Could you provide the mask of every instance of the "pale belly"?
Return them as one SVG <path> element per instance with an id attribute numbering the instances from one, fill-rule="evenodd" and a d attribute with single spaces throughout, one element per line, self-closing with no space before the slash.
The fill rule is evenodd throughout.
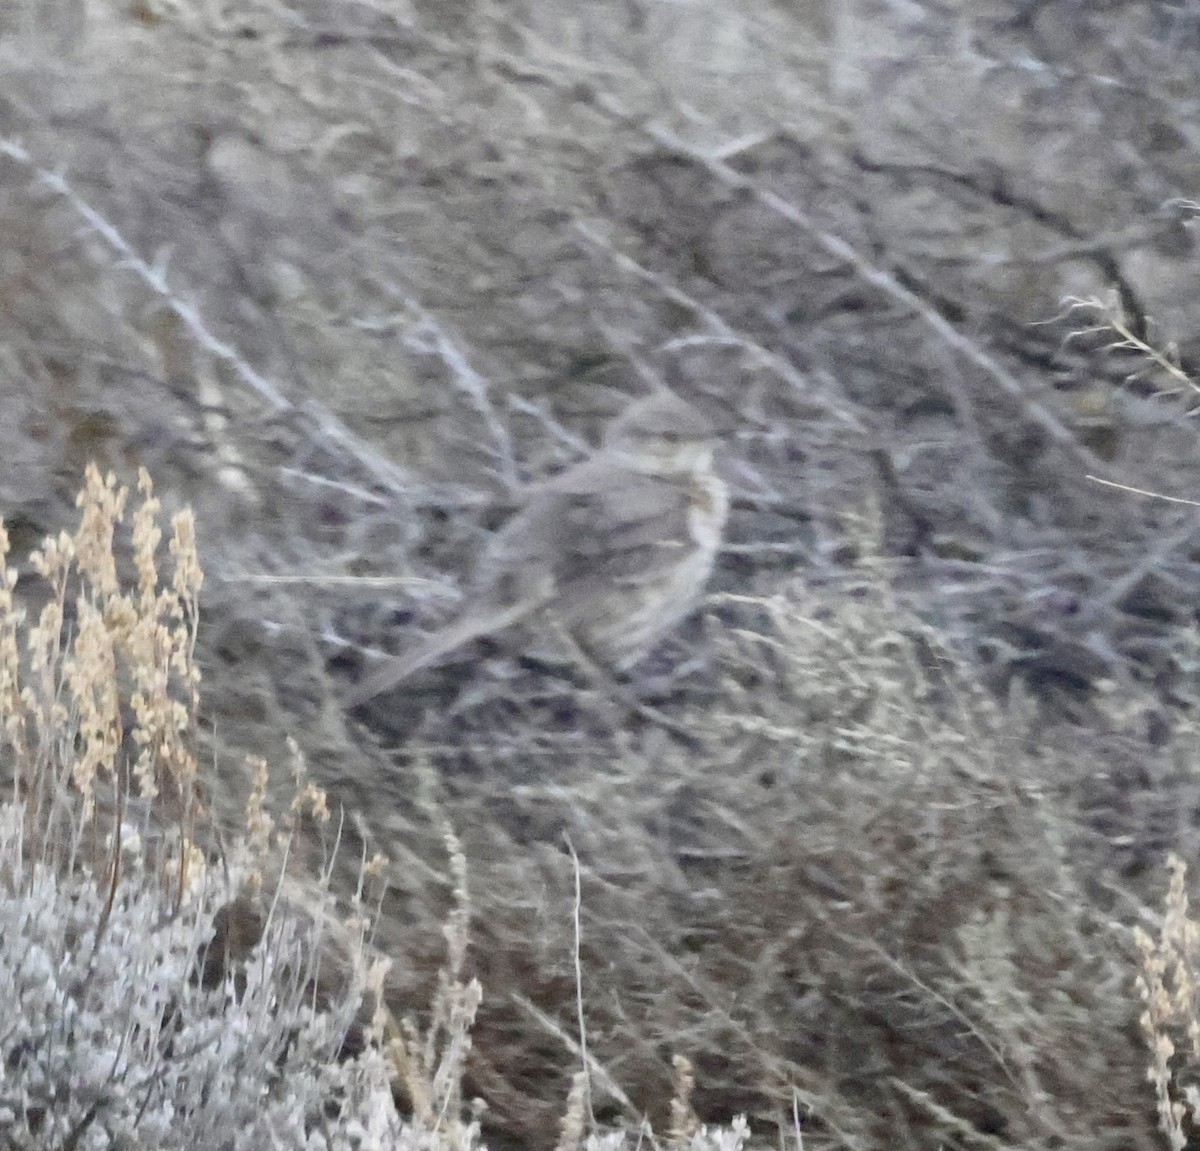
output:
<path id="1" fill-rule="evenodd" d="M 663 541 L 658 552 L 657 573 L 643 577 L 634 585 L 615 588 L 576 621 L 577 636 L 585 648 L 617 670 L 625 671 L 632 667 L 699 605 L 721 544 L 728 508 L 728 493 L 722 481 L 708 474 L 696 480 L 696 497 L 688 517 L 688 540 Z"/>

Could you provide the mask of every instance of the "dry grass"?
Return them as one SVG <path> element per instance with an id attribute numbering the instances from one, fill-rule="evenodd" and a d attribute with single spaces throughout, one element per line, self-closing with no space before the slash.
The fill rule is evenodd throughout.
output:
<path id="1" fill-rule="evenodd" d="M 163 1146 L 226 1145 L 478 1147 L 484 1118 L 467 1087 L 479 1082 L 502 1109 L 507 1056 L 521 1072 L 509 1081 L 530 1102 L 565 1084 L 542 1136 L 559 1148 L 619 1148 L 636 1136 L 638 1112 L 658 1113 L 671 1148 L 740 1148 L 750 1128 L 705 1128 L 695 1108 L 803 1108 L 811 1142 L 870 1148 L 890 1129 L 975 1147 L 1150 1146 L 1138 1126 L 1139 1054 L 1121 1040 L 1132 1018 L 1130 946 L 1079 877 L 1080 845 L 1067 842 L 1047 784 L 1055 763 L 1016 748 L 1008 720 L 926 630 L 898 610 L 877 580 L 837 606 L 799 592 L 775 599 L 724 597 L 712 622 L 725 682 L 721 701 L 690 712 L 691 761 L 722 765 L 719 777 L 684 776 L 669 742 L 628 732 L 575 753 L 581 777 L 510 790 L 508 816 L 471 824 L 470 792 L 446 800 L 472 828 L 466 843 L 441 822 L 452 883 L 444 959 L 425 1026 L 391 1021 L 371 883 L 388 865 L 373 860 L 350 899 L 333 899 L 329 808 L 292 747 L 295 799 L 277 818 L 269 810 L 266 763 L 252 764 L 244 828 L 222 837 L 201 797 L 191 731 L 200 685 L 193 661 L 200 576 L 189 515 L 174 518 L 169 576 L 159 574 L 158 506 L 144 472 L 127 545 L 119 531 L 129 493 L 90 469 L 77 531 L 47 542 L 32 562 L 50 592 L 36 622 L 23 620 L 13 571 L 0 562 L 0 705 L 10 797 L 3 806 L 3 991 L 12 1003 L 1 1106 L 12 1146 L 106 1146 L 122 1138 Z M 544 907 L 512 899 L 533 862 L 548 881 L 575 868 L 575 973 L 568 981 L 587 1048 L 553 1025 L 555 979 L 536 973 L 513 1006 L 540 1019 L 588 1068 L 564 1081 L 561 1057 L 531 1065 L 528 1040 L 499 1038 L 510 1005 L 486 1003 L 480 980 L 547 947 L 545 918 L 570 902 L 530 891 Z M 1178 1088 L 1171 1033 L 1195 1034 L 1193 933 L 1177 861 L 1160 942 L 1138 933 L 1162 1126 L 1177 1149 L 1195 1088 Z M 570 803 L 573 853 L 557 858 L 510 838 L 525 819 L 561 818 Z M 623 774 L 601 792 L 582 784 L 603 756 Z M 494 861 L 468 895 L 468 853 Z M 1103 1111 L 1069 1108 L 1104 1080 Z M 667 1069 L 663 1047 L 693 1052 Z M 660 843 L 632 833 L 654 826 Z"/>
<path id="2" fill-rule="evenodd" d="M 143 471 L 127 539 L 120 539 L 129 491 L 92 467 L 79 497 L 79 528 L 46 541 L 30 562 L 49 594 L 35 622 L 27 622 L 17 597 L 17 573 L 7 566 L 8 538 L 0 523 L 2 767 L 5 781 L 0 898 L 6 941 L 0 961 L 6 1002 L 6 1074 L 1 1095 L 6 1147 L 104 1147 L 131 1142 L 161 1147 L 289 1145 L 347 1147 L 402 1134 L 391 1103 L 387 1063 L 376 1046 L 346 1061 L 336 1058 L 369 978 L 364 919 L 323 920 L 296 907 L 302 888 L 277 876 L 262 903 L 263 872 L 287 853 L 295 820 L 288 816 L 286 834 L 271 834 L 257 796 L 250 797 L 250 831 L 225 851 L 200 792 L 193 736 L 200 681 L 193 657 L 201 574 L 190 513 L 179 513 L 171 522 L 170 577 L 160 577 L 159 504 Z M 335 955 L 346 960 L 335 988 L 328 975 Z"/>
<path id="3" fill-rule="evenodd" d="M 870 583 L 842 602 L 796 589 L 786 597 L 718 600 L 711 630 L 725 678 L 721 694 L 675 712 L 692 736 L 686 747 L 650 729 L 603 727 L 603 703 L 578 699 L 573 717 L 589 731 L 584 746 L 531 709 L 519 722 L 542 734 L 538 760 L 513 787 L 516 759 L 503 736 L 446 761 L 446 787 L 470 857 L 490 861 L 477 877 L 475 969 L 486 986 L 509 991 L 482 1004 L 472 1074 L 502 1126 L 521 1124 L 521 1108 L 546 1107 L 579 1060 L 570 956 L 571 857 L 554 844 L 554 829 L 567 832 L 582 867 L 581 949 L 588 1056 L 607 1072 L 591 1082 L 593 1107 L 607 1117 L 652 1113 L 664 1130 L 679 1123 L 665 1103 L 676 1091 L 662 1053 L 685 1050 L 694 1064 L 694 1103 L 709 1120 L 746 1109 L 767 1129 L 800 1100 L 809 1145 L 863 1147 L 941 1142 L 1034 1147 L 1151 1146 L 1133 1024 L 1131 938 L 1113 918 L 1102 843 L 1064 814 L 1078 780 L 1071 756 L 1033 748 L 934 638 Z M 1071 1102 L 1089 1097 L 1104 1082 L 1103 1121 Z"/>

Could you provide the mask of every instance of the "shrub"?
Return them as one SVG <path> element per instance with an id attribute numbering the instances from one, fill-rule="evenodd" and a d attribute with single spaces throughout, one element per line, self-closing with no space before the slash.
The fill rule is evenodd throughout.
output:
<path id="1" fill-rule="evenodd" d="M 0 1036 L 0 1121 L 9 1147 L 367 1147 L 393 1145 L 402 1132 L 390 1091 L 391 1066 L 377 1043 L 351 1058 L 338 1059 L 369 977 L 362 916 L 341 925 L 320 911 L 319 891 L 304 915 L 291 909 L 301 889 L 277 868 L 269 907 L 259 896 L 273 857 L 285 855 L 298 821 L 290 814 L 276 834 L 258 787 L 252 794 L 249 832 L 225 852 L 199 791 L 192 739 L 200 678 L 192 659 L 201 576 L 189 512 L 172 521 L 171 578 L 159 580 L 159 504 L 143 471 L 125 565 L 117 537 L 129 492 L 91 467 L 80 499 L 80 528 L 47 542 L 32 560 L 47 589 L 36 623 L 28 627 L 15 598 L 16 573 L 7 566 L 8 539 L 0 522 L 0 765 L 11 792 L 0 810 L 0 987 L 9 1008 Z M 319 814 L 322 797 L 310 789 L 302 795 Z M 328 977 L 333 955 L 342 958 L 336 982 Z"/>

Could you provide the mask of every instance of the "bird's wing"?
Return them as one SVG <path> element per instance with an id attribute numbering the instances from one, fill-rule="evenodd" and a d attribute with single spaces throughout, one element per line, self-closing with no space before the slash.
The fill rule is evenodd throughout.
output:
<path id="1" fill-rule="evenodd" d="M 481 562 L 479 574 L 486 585 L 491 573 L 522 572 L 535 582 L 549 577 L 557 587 L 582 579 L 611 583 L 630 574 L 667 540 L 686 538 L 686 505 L 676 484 L 626 470 L 615 476 L 613 465 L 601 456 L 586 461 L 530 491 L 523 510 L 494 537 Z"/>

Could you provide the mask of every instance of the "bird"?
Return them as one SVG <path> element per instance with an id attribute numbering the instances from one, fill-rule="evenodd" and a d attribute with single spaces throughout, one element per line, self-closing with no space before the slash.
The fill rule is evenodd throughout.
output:
<path id="1" fill-rule="evenodd" d="M 352 708 L 393 690 L 417 672 L 435 665 L 472 641 L 521 627 L 530 639 L 563 632 L 587 659 L 616 673 L 626 673 L 698 605 L 721 546 L 729 510 L 729 490 L 713 466 L 719 437 L 710 420 L 664 386 L 630 403 L 608 426 L 597 450 L 565 471 L 527 489 L 519 511 L 496 533 L 483 551 L 457 616 L 356 685 L 346 701 Z"/>

